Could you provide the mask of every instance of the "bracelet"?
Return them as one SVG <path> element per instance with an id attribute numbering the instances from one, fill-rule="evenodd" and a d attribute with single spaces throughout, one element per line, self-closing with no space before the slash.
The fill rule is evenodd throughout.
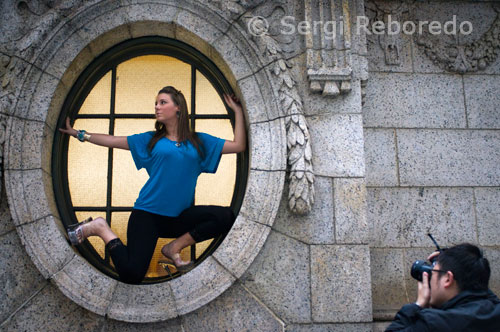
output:
<path id="1" fill-rule="evenodd" d="M 80 141 L 82 142 L 86 141 L 89 141 L 91 137 L 91 135 L 87 134 L 85 130 L 79 130 L 78 129 L 77 134 L 76 138 Z"/>

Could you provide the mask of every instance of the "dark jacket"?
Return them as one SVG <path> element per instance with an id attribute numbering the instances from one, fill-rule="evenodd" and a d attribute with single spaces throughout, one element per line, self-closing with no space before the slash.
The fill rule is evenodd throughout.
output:
<path id="1" fill-rule="evenodd" d="M 452 331 L 483 332 L 491 331 L 500 332 L 500 301 L 498 297 L 490 291 L 463 291 L 456 296 L 445 303 L 439 308 L 433 308 L 423 309 L 415 304 L 408 304 L 402 307 L 396 315 L 394 320 L 385 331 L 423 332 L 427 331 L 438 332 Z"/>

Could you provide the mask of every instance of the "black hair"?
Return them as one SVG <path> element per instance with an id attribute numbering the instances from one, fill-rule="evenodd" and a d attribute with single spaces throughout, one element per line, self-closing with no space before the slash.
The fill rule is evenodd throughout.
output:
<path id="1" fill-rule="evenodd" d="M 469 243 L 464 243 L 449 248 L 441 252 L 437 258 L 440 270 L 451 271 L 459 287 L 460 291 L 471 290 L 488 290 L 488 284 L 491 272 L 488 260 L 484 258 L 481 250 L 476 246 Z"/>

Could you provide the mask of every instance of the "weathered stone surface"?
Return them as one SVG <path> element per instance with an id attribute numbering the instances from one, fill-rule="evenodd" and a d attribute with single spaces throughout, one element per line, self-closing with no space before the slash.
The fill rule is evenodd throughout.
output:
<path id="1" fill-rule="evenodd" d="M 13 103 L 16 107 L 12 110 L 12 114 L 19 118 L 27 118 L 27 114 L 31 112 L 29 111 L 39 112 L 39 110 L 31 110 L 30 108 L 32 101 L 35 96 L 35 92 L 37 87 L 37 84 L 42 76 L 43 75 L 50 76 L 44 73 L 38 68 L 34 66 L 29 66 L 25 72 L 22 78 L 24 78 L 26 82 L 30 82 L 33 84 L 23 84 L 23 82 L 18 82 L 19 86 L 24 86 L 20 91 L 15 103 Z M 18 77 L 17 80 L 21 80 L 21 77 Z"/>
<path id="2" fill-rule="evenodd" d="M 462 130 L 439 131 L 435 130 L 397 130 L 399 166 L 401 185 L 420 186 L 490 186 L 500 184 L 500 173 L 497 168 L 500 163 L 500 151 L 498 147 L 500 143 L 500 132 L 492 131 Z"/>
<path id="3" fill-rule="evenodd" d="M 153 331 L 172 332 L 183 332 L 184 330 L 182 326 L 180 318 L 173 318 L 175 319 L 168 320 L 161 322 L 156 323 L 152 323 L 132 324 L 128 322 L 124 322 L 111 319 L 106 319 L 105 324 L 105 329 L 102 331 L 109 332 L 149 332 Z"/>
<path id="4" fill-rule="evenodd" d="M 1 113 L 9 115 L 14 114 L 17 110 L 17 104 L 19 96 L 27 92 L 32 91 L 32 86 L 29 87 L 23 86 L 23 83 L 33 70 L 34 71 L 39 74 L 41 70 L 35 69 L 32 65 L 20 58 L 1 53 L 1 58 L 0 73 L 2 84 L 2 91 L 0 94 L 0 99 Z"/>
<path id="5" fill-rule="evenodd" d="M 235 278 L 215 260 L 210 256 L 199 265 L 195 269 L 184 275 L 169 282 L 174 297 L 178 315 L 183 315 L 201 307 L 214 299 L 234 283 Z"/>
<path id="6" fill-rule="evenodd" d="M 175 38 L 195 47 L 207 56 L 209 54 L 211 47 L 210 47 L 216 40 L 220 38 L 229 27 L 226 21 L 205 10 L 196 13 L 186 10 L 180 10 L 175 17 L 175 22 L 177 25 L 175 28 Z M 201 40 L 205 43 L 200 43 Z"/>
<path id="7" fill-rule="evenodd" d="M 39 53 L 34 55 L 34 65 L 48 74 L 60 79 L 73 60 L 83 51 L 86 53 L 79 56 L 80 59 L 86 59 L 86 61 L 79 64 L 84 68 L 90 62 L 93 56 L 88 49 L 85 49 L 86 43 L 79 35 L 75 33 L 75 27 L 70 24 L 64 24 L 58 29 L 54 29 L 54 34 L 47 41 Z"/>
<path id="8" fill-rule="evenodd" d="M 41 148 L 40 146 L 41 152 L 40 162 L 34 161 L 32 162 L 35 164 L 39 163 L 41 168 L 46 173 L 43 173 L 47 175 L 51 174 L 52 170 L 52 153 L 54 138 L 54 130 L 45 124 L 43 127 L 41 141 L 40 139 Z"/>
<path id="9" fill-rule="evenodd" d="M 314 184 L 315 194 L 315 202 L 310 213 L 304 216 L 299 216 L 291 212 L 288 205 L 288 197 L 289 185 L 287 180 L 285 186 L 276 220 L 273 228 L 280 232 L 300 241 L 310 244 L 335 244 L 335 238 L 334 212 L 333 203 L 333 198 L 332 179 L 316 175 Z"/>
<path id="10" fill-rule="evenodd" d="M 174 23 L 169 21 L 161 21 L 163 22 L 155 21 L 151 21 L 148 20 L 144 21 L 137 21 L 131 22 L 126 26 L 121 26 L 116 29 L 122 29 L 126 27 L 130 30 L 130 34 L 133 38 L 137 38 L 147 36 L 160 36 L 172 38 L 176 38 L 176 34 L 175 27 Z M 168 7 L 167 11 L 172 10 L 172 19 L 174 19 L 178 12 L 178 8 L 172 7 Z M 178 35 L 177 39 L 187 42 L 185 39 L 186 37 Z M 195 43 L 187 43 L 193 46 L 198 46 L 199 43 L 193 42 Z M 114 30 L 109 33 L 110 37 L 115 36 Z M 125 30 L 123 33 L 123 37 L 127 36 Z M 95 47 L 91 45 L 91 49 Z M 178 32 L 179 35 L 183 32 Z"/>
<path id="11" fill-rule="evenodd" d="M 248 134 L 250 137 L 250 168 L 254 169 L 271 171 L 280 170 L 285 170 L 287 162 L 286 157 L 286 133 L 283 119 L 278 119 L 268 122 L 258 123 L 250 125 Z"/>
<path id="12" fill-rule="evenodd" d="M 380 35 L 373 33 L 367 33 L 366 36 L 368 53 L 367 56 L 369 63 L 369 68 L 370 72 L 412 72 L 412 50 L 413 36 L 402 33 L 391 35 Z M 369 8 L 373 6 L 372 1 L 366 6 L 370 6 L 365 9 L 367 16 L 373 19 L 375 13 L 371 10 Z M 392 21 L 399 21 L 404 18 L 400 15 L 391 14 Z"/>
<path id="13" fill-rule="evenodd" d="M 243 203 L 239 214 L 249 220 L 270 226 L 274 223 L 282 194 L 285 172 L 283 171 L 267 171 L 251 170 L 249 174 L 247 185 L 247 189 Z"/>
<path id="14" fill-rule="evenodd" d="M 61 80 L 58 84 L 55 91 L 50 97 L 50 106 L 44 111 L 46 112 L 45 119 L 47 126 L 51 129 L 52 133 L 48 135 L 53 135 L 56 130 L 58 130 L 57 123 L 64 102 L 69 92 L 70 88 L 65 85 Z"/>
<path id="15" fill-rule="evenodd" d="M 311 290 L 312 318 L 314 322 L 367 322 L 372 320 L 372 307 L 369 247 L 362 245 L 352 246 L 322 245 L 312 245 L 311 250 Z"/>
<path id="16" fill-rule="evenodd" d="M 431 232 L 440 245 L 444 246 L 477 238 L 474 216 L 472 189 L 465 188 L 369 188 L 367 198 L 368 206 L 367 213 L 369 222 L 372 228 L 372 247 L 421 247 L 431 244 L 427 234 Z"/>
<path id="17" fill-rule="evenodd" d="M 366 164 L 366 185 L 371 186 L 393 186 L 398 185 L 398 176 L 396 162 L 396 155 L 395 132 L 391 129 L 376 129 L 364 128 L 364 148 Z"/>
<path id="18" fill-rule="evenodd" d="M 270 87 L 270 83 L 267 79 L 267 77 L 264 73 L 260 72 L 254 75 L 244 78 L 237 82 L 243 98 L 244 108 L 247 112 L 250 124 L 258 122 L 262 122 L 278 118 L 280 115 L 280 108 L 279 103 L 276 102 L 277 98 Z"/>
<path id="19" fill-rule="evenodd" d="M 336 243 L 354 243 L 367 244 L 369 241 L 369 230 L 366 215 L 366 189 L 364 179 L 360 178 L 356 179 L 340 178 L 336 178 L 333 183 L 334 185 L 334 203 L 335 229 Z"/>
<path id="20" fill-rule="evenodd" d="M 6 322 L 2 324 L 2 331 L 10 332 L 23 331 L 44 331 L 48 332 L 71 331 L 75 331 L 79 332 L 100 330 L 104 322 L 104 318 L 94 314 L 80 307 L 67 298 L 51 284 L 48 284 Z"/>
<path id="21" fill-rule="evenodd" d="M 36 220 L 52 214 L 54 212 L 58 213 L 50 208 L 49 202 L 54 202 L 52 184 L 50 181 L 41 169 L 35 169 L 33 170 L 26 170 L 22 172 L 22 182 L 24 190 L 24 201 L 20 202 L 26 204 L 31 220 L 26 221 Z M 21 223 L 24 221 L 20 220 L 18 221 Z"/>
<path id="22" fill-rule="evenodd" d="M 371 324 L 350 324 L 343 323 L 341 324 L 311 324 L 291 325 L 287 326 L 285 330 L 287 332 L 372 332 L 371 328 Z"/>
<path id="23" fill-rule="evenodd" d="M 262 303 L 246 290 L 237 283 L 214 301 L 203 307 L 183 317 L 183 327 L 186 332 L 209 331 L 217 332 L 218 331 L 263 331 L 276 332 L 284 330 L 283 323 L 271 312 Z"/>
<path id="24" fill-rule="evenodd" d="M 245 56 L 245 51 L 240 48 L 245 47 L 246 42 L 239 42 L 225 35 L 215 41 L 212 45 L 218 54 L 218 56 L 211 58 L 219 68 L 229 67 L 233 74 L 236 80 L 249 76 L 253 73 L 252 67 L 247 61 L 247 56 Z"/>
<path id="25" fill-rule="evenodd" d="M 478 48 L 475 48 L 474 51 L 484 52 L 485 45 L 489 44 L 487 40 L 481 43 L 481 39 L 485 32 L 489 30 L 496 17 L 496 12 L 492 7 L 492 3 L 467 2 L 463 1 L 454 6 L 451 12 L 449 5 L 444 1 L 433 2 L 417 5 L 413 13 L 415 19 L 425 21 L 439 21 L 442 25 L 447 21 L 453 21 L 453 15 L 456 15 L 456 34 L 450 34 L 442 33 L 423 40 L 424 43 L 432 42 L 434 46 L 428 49 L 421 45 L 415 45 L 413 48 L 413 57 L 414 71 L 425 73 L 450 72 L 445 63 L 442 59 L 450 59 L 451 64 L 462 63 L 461 54 L 457 52 L 450 52 L 447 48 L 457 45 L 466 45 L 474 42 L 484 44 Z M 461 34 L 459 27 L 461 23 L 467 21 L 472 23 L 472 33 L 468 34 Z M 499 73 L 498 61 L 479 71 L 481 73 Z M 471 65 L 472 57 L 466 56 L 468 65 Z M 433 55 L 439 60 L 434 63 L 431 59 Z M 429 30 L 426 26 L 424 31 Z"/>
<path id="26" fill-rule="evenodd" d="M 479 244 L 483 246 L 498 246 L 500 237 L 500 188 L 475 188 L 474 191 L 476 203 L 476 212 Z"/>
<path id="27" fill-rule="evenodd" d="M 65 264 L 69 262 L 75 254 L 71 249 L 64 235 L 65 231 L 60 220 L 56 220 L 52 215 L 30 223 L 22 225 L 17 228 L 18 233 L 25 247 L 27 252 L 38 269 L 45 278 L 49 278 L 54 274 L 61 270 Z"/>
<path id="28" fill-rule="evenodd" d="M 24 125 L 23 136 L 21 141 L 22 145 L 22 169 L 30 169 L 41 168 L 42 156 L 42 143 L 45 139 L 44 134 L 45 125 L 43 122 L 33 121 L 26 121 Z"/>
<path id="29" fill-rule="evenodd" d="M 500 101 L 500 96 L 499 92 L 500 88 L 500 76 L 474 75 L 464 76 L 465 97 L 467 108 L 467 112 L 468 128 L 500 128 L 500 113 L 499 109 Z"/>
<path id="30" fill-rule="evenodd" d="M 133 285 L 117 282 L 113 292 L 111 301 L 106 313 L 110 318 L 130 322 L 153 322 L 167 320 L 177 316 L 177 312 L 171 288 L 169 283 L 160 283 L 149 285 Z"/>
<path id="31" fill-rule="evenodd" d="M 111 2 L 107 4 L 102 3 L 98 5 L 99 9 L 95 8 L 89 8 L 84 12 L 76 17 L 72 23 L 79 28 L 76 32 L 87 46 L 94 57 L 99 55 L 112 46 L 135 36 L 131 32 L 129 28 L 126 24 L 129 19 L 130 14 L 128 7 L 120 8 L 116 8 L 116 5 Z"/>
<path id="32" fill-rule="evenodd" d="M 497 247 L 493 247 L 491 248 L 484 248 L 484 256 L 488 259 L 491 269 L 491 273 L 489 286 L 492 291 L 496 294 L 500 294 L 500 269 L 497 268 L 500 266 L 500 249 Z"/>
<path id="33" fill-rule="evenodd" d="M 406 304 L 410 300 L 406 297 L 405 280 L 405 275 L 403 269 L 403 261 L 404 257 L 402 249 L 384 249 L 372 248 L 370 251 L 371 265 L 372 291 L 374 318 L 379 319 L 387 318 L 392 320 L 394 310 L 398 310 L 402 305 Z"/>
<path id="34" fill-rule="evenodd" d="M 310 86 L 310 82 L 308 78 L 306 64 L 306 57 L 305 52 L 289 60 L 291 66 L 292 66 L 290 70 L 295 80 L 298 92 L 301 97 L 304 108 L 304 114 L 310 116 L 323 114 L 340 113 L 359 114 L 362 112 L 361 103 L 361 88 L 359 79 L 353 79 L 351 82 L 351 91 L 336 97 L 326 97 L 319 93 L 312 92 Z"/>
<path id="35" fill-rule="evenodd" d="M 59 272 L 52 276 L 51 281 L 55 283 L 61 292 L 74 302 L 87 309 L 102 316 L 106 313 L 111 303 L 114 290 L 117 285 L 118 281 L 106 276 L 92 266 L 79 255 L 75 255 L 73 259 Z"/>
<path id="36" fill-rule="evenodd" d="M 29 222 L 33 220 L 24 199 L 24 190 L 22 181 L 23 177 L 23 172 L 16 170 L 6 170 L 4 173 L 5 183 L 7 195 L 9 202 L 9 206 L 13 221 L 14 224 L 17 225 Z"/>
<path id="37" fill-rule="evenodd" d="M 313 161 L 315 173 L 322 176 L 341 177 L 363 177 L 365 172 L 362 122 L 361 115 L 343 114 L 333 114 L 318 116 L 308 117 L 307 120 L 312 143 Z"/>
<path id="38" fill-rule="evenodd" d="M 261 252 L 241 279 L 244 286 L 250 290 L 261 301 L 282 319 L 288 322 L 302 323 L 311 321 L 310 297 L 309 252 L 308 246 L 298 241 L 276 232 L 271 232 Z"/>
<path id="39" fill-rule="evenodd" d="M 2 266 L 0 273 L 0 281 L 4 289 L 0 293 L 0 321 L 2 322 L 28 299 L 33 294 L 44 286 L 46 282 L 26 254 L 19 238 L 14 230 L 0 236 L 0 266 Z"/>
<path id="40" fill-rule="evenodd" d="M 4 183 L 3 179 L 0 179 L 1 192 L 0 199 L 0 234 L 4 234 L 15 229 L 10 210 L 8 204 L 7 194 Z"/>
<path id="41" fill-rule="evenodd" d="M 212 256 L 236 278 L 239 278 L 248 268 L 258 254 L 266 239 L 270 231 L 270 227 L 257 223 L 251 221 L 239 215 L 237 218 L 230 231 L 227 235 L 222 243 L 213 254 Z"/>
<path id="42" fill-rule="evenodd" d="M 365 127 L 438 128 L 466 128 L 462 80 L 460 76 L 446 75 L 429 75 L 386 73 L 371 73 L 366 89 L 366 101 L 363 109 L 364 115 L 363 119 Z"/>
<path id="43" fill-rule="evenodd" d="M 4 164 L 5 169 L 20 170 L 22 167 L 22 147 L 24 131 L 25 120 L 19 119 L 15 117 L 9 117 L 7 122 L 7 126 L 5 135 L 4 154 Z"/>
<path id="44" fill-rule="evenodd" d="M 389 326 L 391 322 L 389 321 L 385 321 L 387 322 L 376 322 L 372 323 L 372 332 L 384 332 L 388 326 Z"/>

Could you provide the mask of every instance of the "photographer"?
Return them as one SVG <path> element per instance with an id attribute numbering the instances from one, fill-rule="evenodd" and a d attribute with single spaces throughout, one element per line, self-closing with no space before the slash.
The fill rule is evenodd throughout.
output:
<path id="1" fill-rule="evenodd" d="M 490 268 L 488 260 L 484 258 L 480 249 L 472 244 L 461 244 L 442 251 L 435 252 L 428 257 L 429 261 L 434 261 L 435 265 L 431 266 L 429 272 L 422 272 L 422 281 L 418 282 L 418 295 L 416 303 L 404 305 L 396 315 L 394 320 L 388 327 L 386 331 L 477 331 L 500 331 L 500 299 L 488 289 L 490 274 Z"/>

